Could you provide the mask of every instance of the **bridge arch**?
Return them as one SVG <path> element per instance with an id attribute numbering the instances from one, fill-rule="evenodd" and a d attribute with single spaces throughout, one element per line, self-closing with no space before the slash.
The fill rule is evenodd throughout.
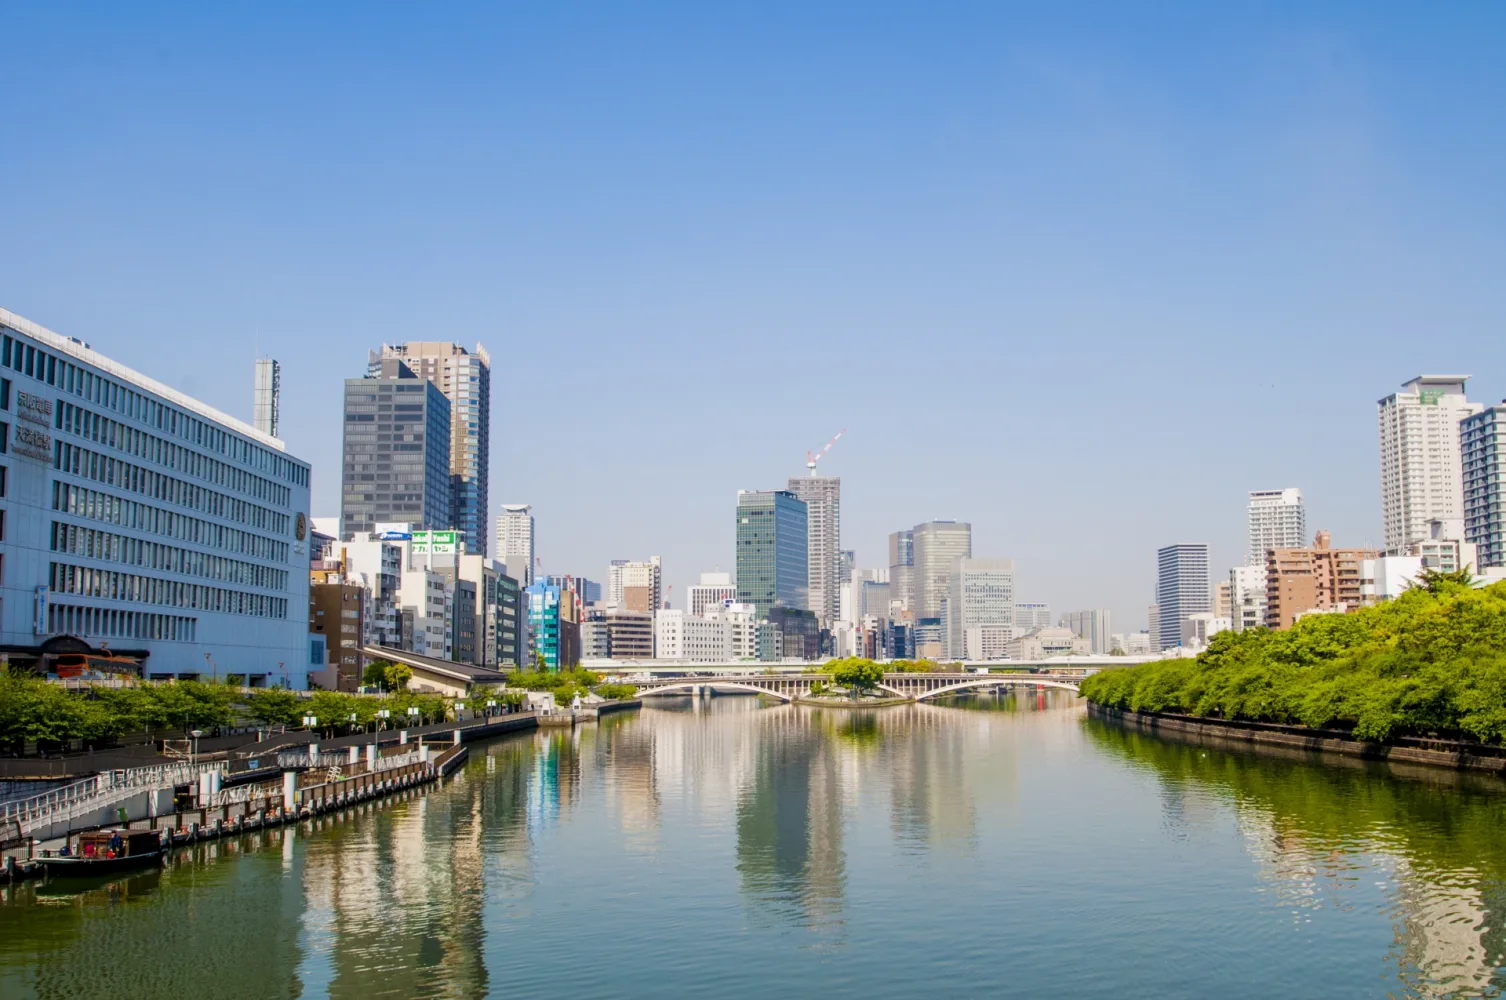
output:
<path id="1" fill-rule="evenodd" d="M 657 684 L 651 687 L 641 688 L 637 693 L 638 697 L 651 696 L 699 687 L 713 687 L 719 689 L 731 689 L 772 696 L 786 702 L 792 702 L 795 696 L 775 688 L 721 679 L 693 679 Z"/>
<path id="2" fill-rule="evenodd" d="M 1038 679 L 1032 676 L 990 675 L 980 675 L 975 678 L 950 684 L 934 689 L 914 694 L 916 702 L 934 699 L 939 696 L 973 688 L 1003 686 L 1037 686 L 1079 692 L 1076 683 L 1053 680 Z"/>

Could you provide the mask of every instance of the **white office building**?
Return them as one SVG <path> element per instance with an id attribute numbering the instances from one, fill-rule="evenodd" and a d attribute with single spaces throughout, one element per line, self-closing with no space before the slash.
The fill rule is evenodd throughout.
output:
<path id="1" fill-rule="evenodd" d="M 98 652 L 109 665 L 151 678 L 235 678 L 251 686 L 306 687 L 312 654 L 308 628 L 309 574 L 309 464 L 287 455 L 282 442 L 97 353 L 80 341 L 63 337 L 0 308 L 0 643 L 11 662 L 54 671 L 60 656 L 85 657 Z"/>
<path id="2" fill-rule="evenodd" d="M 1429 521 L 1464 521 L 1460 420 L 1482 411 L 1481 404 L 1469 402 L 1464 392 L 1468 375 L 1420 375 L 1404 384 L 1403 390 L 1378 401 L 1384 550 L 1388 554 L 1402 554 L 1408 545 L 1427 539 Z"/>
<path id="3" fill-rule="evenodd" d="M 1014 608 L 1014 625 L 1017 632 L 1022 635 L 1037 629 L 1052 627 L 1050 610 L 1049 605 L 1042 603 L 1015 603 Z"/>
<path id="4" fill-rule="evenodd" d="M 497 550 L 509 576 L 518 581 L 520 587 L 525 588 L 534 582 L 536 557 L 535 550 L 535 525 L 530 504 L 504 504 L 496 522 Z"/>
<path id="5" fill-rule="evenodd" d="M 1194 651 L 1205 649 L 1214 635 L 1231 628 L 1230 618 L 1216 616 L 1210 612 L 1199 612 L 1188 615 L 1181 622 L 1181 646 Z"/>
<path id="6" fill-rule="evenodd" d="M 949 596 L 951 573 L 957 559 L 972 557 L 970 523 L 947 520 L 938 520 L 917 525 L 909 532 L 913 562 L 913 603 L 909 607 L 918 619 L 942 619 L 943 607 Z"/>
<path id="7" fill-rule="evenodd" d="M 692 615 L 702 616 L 711 611 L 720 609 L 725 603 L 735 601 L 736 591 L 730 573 L 716 572 L 701 572 L 699 584 L 688 587 L 688 610 Z"/>
<path id="8" fill-rule="evenodd" d="M 709 617 L 692 615 L 681 609 L 660 610 L 654 617 L 655 641 L 655 658 L 663 660 L 708 663 L 727 663 L 733 658 L 731 622 L 728 617 L 720 615 Z"/>
<path id="9" fill-rule="evenodd" d="M 1091 609 L 1064 613 L 1059 624 L 1089 642 L 1093 653 L 1103 655 L 1111 651 L 1111 615 L 1108 609 Z"/>
<path id="10" fill-rule="evenodd" d="M 1010 642 L 1017 638 L 1013 625 L 976 625 L 967 627 L 964 631 L 964 648 L 960 655 L 971 661 L 1003 660 L 1008 656 Z"/>
<path id="11" fill-rule="evenodd" d="M 1267 603 L 1267 568 L 1262 563 L 1232 568 L 1230 572 L 1230 616 L 1232 628 L 1237 631 L 1264 626 Z"/>
<path id="12" fill-rule="evenodd" d="M 1266 562 L 1266 551 L 1273 548 L 1301 548 L 1307 544 L 1305 510 L 1300 489 L 1288 488 L 1277 490 L 1255 490 L 1248 493 L 1247 519 L 1248 550 L 1245 565 L 1264 567 Z"/>
<path id="13" fill-rule="evenodd" d="M 946 605 L 946 622 L 948 634 L 946 657 L 959 658 L 965 655 L 967 629 L 981 626 L 1014 626 L 1015 569 L 1013 561 L 1008 559 L 987 559 L 966 557 L 955 560 L 951 573 L 949 595 Z"/>
<path id="14" fill-rule="evenodd" d="M 839 477 L 809 475 L 788 479 L 788 491 L 807 504 L 807 546 L 808 608 L 815 612 L 822 625 L 828 625 L 839 616 L 839 585 L 843 578 L 840 546 L 841 528 L 841 482 Z"/>

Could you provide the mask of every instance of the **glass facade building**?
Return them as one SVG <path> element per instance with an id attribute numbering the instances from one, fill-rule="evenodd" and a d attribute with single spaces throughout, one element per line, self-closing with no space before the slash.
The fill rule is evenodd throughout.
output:
<path id="1" fill-rule="evenodd" d="M 1206 544 L 1176 544 L 1158 550 L 1158 645 L 1161 650 L 1181 646 L 1182 623 L 1193 614 L 1212 612 L 1208 570 L 1208 548 Z"/>
<path id="2" fill-rule="evenodd" d="M 1463 488 L 1464 540 L 1477 546 L 1478 569 L 1506 566 L 1506 403 L 1484 408 L 1480 413 L 1464 418 L 1460 424 Z"/>
<path id="3" fill-rule="evenodd" d="M 806 504 L 788 490 L 769 491 L 739 491 L 736 519 L 736 585 L 738 602 L 753 605 L 759 618 L 767 618 L 772 607 L 808 608 L 808 548 Z"/>
<path id="4" fill-rule="evenodd" d="M 451 526 L 450 403 L 433 383 L 418 377 L 401 360 L 385 359 L 373 375 L 345 381 L 341 527 L 342 538 L 375 530 L 376 523 L 403 522 L 420 529 L 446 529 Z"/>

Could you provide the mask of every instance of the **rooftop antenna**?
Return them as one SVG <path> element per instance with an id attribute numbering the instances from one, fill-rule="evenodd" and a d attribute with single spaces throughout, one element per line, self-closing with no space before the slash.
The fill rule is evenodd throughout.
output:
<path id="1" fill-rule="evenodd" d="M 840 431 L 817 452 L 807 451 L 806 458 L 806 464 L 809 476 L 815 476 L 818 462 L 830 451 L 833 446 L 845 433 L 845 428 Z"/>

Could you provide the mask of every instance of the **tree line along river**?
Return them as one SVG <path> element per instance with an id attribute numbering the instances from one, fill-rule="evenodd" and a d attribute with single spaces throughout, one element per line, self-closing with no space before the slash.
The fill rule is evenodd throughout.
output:
<path id="1" fill-rule="evenodd" d="M 769 704 L 755 698 L 669 699 L 577 729 L 539 731 L 472 746 L 471 761 L 445 785 L 413 797 L 181 853 L 164 869 L 86 887 L 34 882 L 0 890 L 0 997 L 380 997 L 910 995 L 940 990 L 1029 996 L 1264 997 L 1496 996 L 1501 992 L 1506 910 L 1506 789 L 1498 778 L 1172 741 L 1089 720 L 1071 693 L 1018 693 L 857 712 Z"/>

